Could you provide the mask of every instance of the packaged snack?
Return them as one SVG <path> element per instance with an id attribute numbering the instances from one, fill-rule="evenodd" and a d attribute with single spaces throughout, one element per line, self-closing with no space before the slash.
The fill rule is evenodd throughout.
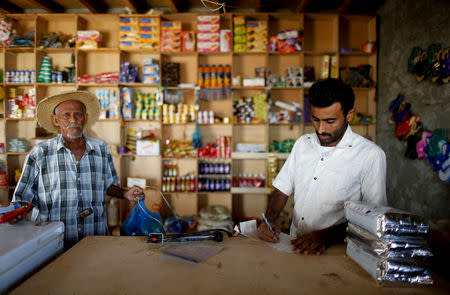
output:
<path id="1" fill-rule="evenodd" d="M 182 34 L 182 51 L 185 52 L 191 52 L 195 51 L 195 35 L 193 31 L 183 31 Z"/>

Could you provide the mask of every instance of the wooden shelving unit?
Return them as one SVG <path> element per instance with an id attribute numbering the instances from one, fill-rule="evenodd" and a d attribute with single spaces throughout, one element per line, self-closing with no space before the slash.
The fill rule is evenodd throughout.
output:
<path id="1" fill-rule="evenodd" d="M 269 37 L 283 30 L 292 29 L 303 31 L 303 51 L 286 54 L 275 52 L 193 52 L 167 53 L 144 49 L 119 49 L 119 15 L 65 14 L 9 15 L 18 34 L 35 31 L 35 45 L 45 32 L 60 32 L 76 35 L 77 30 L 99 30 L 102 38 L 99 49 L 41 49 L 36 47 L 0 49 L 0 70 L 4 72 L 10 70 L 35 70 L 37 78 L 43 56 L 51 57 L 53 66 L 61 69 L 70 66 L 72 53 L 75 57 L 76 76 L 93 75 L 105 72 L 120 72 L 120 62 L 126 61 L 138 66 L 141 72 L 144 57 L 152 57 L 161 64 L 165 62 L 180 62 L 180 83 L 197 85 L 198 64 L 231 64 L 232 76 L 255 77 L 255 67 L 266 67 L 266 78 L 269 72 L 284 76 L 288 67 L 314 67 L 317 80 L 320 76 L 321 62 L 323 54 L 337 57 L 339 65 L 349 67 L 367 63 L 373 67 L 373 77 L 376 83 L 377 55 L 361 52 L 361 45 L 368 40 L 376 41 L 376 17 L 328 14 L 251 13 L 221 14 L 221 29 L 232 29 L 232 18 L 236 15 L 242 15 L 248 20 L 267 20 L 269 24 Z M 303 122 L 292 124 L 285 123 L 235 124 L 198 124 L 203 137 L 203 144 L 215 143 L 217 136 L 231 136 L 233 145 L 232 162 L 232 174 L 267 174 L 267 157 L 277 157 L 280 169 L 288 154 L 269 153 L 269 145 L 273 140 L 296 139 L 304 133 L 315 132 L 311 123 Z M 168 193 L 171 204 L 179 215 L 197 214 L 202 207 L 214 204 L 226 205 L 232 209 L 234 217 L 257 216 L 265 209 L 269 187 L 259 188 L 232 188 L 230 192 Z M 195 123 L 177 124 L 164 124 L 160 121 L 140 120 L 98 120 L 88 134 L 101 138 L 111 145 L 122 146 L 125 142 L 127 129 L 131 127 L 152 127 L 160 140 L 161 152 L 167 139 L 189 140 L 195 128 Z M 177 161 L 180 175 L 193 173 L 198 180 L 198 164 L 203 160 L 196 157 L 180 159 L 117 154 L 113 156 L 115 166 L 119 174 L 121 184 L 126 185 L 127 176 L 145 177 L 149 185 L 162 186 L 163 163 L 167 161 Z M 118 94 L 121 87 L 130 87 L 134 92 L 155 93 L 158 86 L 139 83 L 93 84 L 69 83 L 65 84 L 49 83 L 7 84 L 4 80 L 2 84 L 8 94 L 8 88 L 15 88 L 19 94 L 35 87 L 37 102 L 48 96 L 64 91 L 79 89 L 94 92 L 98 88 L 115 90 Z M 36 120 L 7 119 L 7 101 L 0 102 L 0 142 L 7 143 L 10 138 L 23 137 L 30 140 L 36 137 Z M 26 153 L 2 153 L 0 157 L 6 164 L 8 175 L 8 187 L 0 189 L 0 201 L 7 201 L 12 195 L 14 187 L 14 170 L 22 168 Z M 375 88 L 354 88 L 357 111 L 370 114 L 376 122 Z M 286 103 L 297 102 L 303 106 L 308 87 L 274 87 L 270 89 L 272 99 L 279 99 Z M 213 101 L 200 101 L 200 110 L 213 110 L 218 116 L 233 118 L 233 99 Z M 158 16 L 162 20 L 182 20 L 182 29 L 196 31 L 198 13 L 184 13 Z M 266 146 L 264 153 L 234 153 L 236 143 L 260 143 Z M 231 93 L 233 98 L 267 91 L 266 87 L 231 87 Z M 376 141 L 376 124 L 352 124 L 353 130 Z M 195 98 L 194 88 L 167 87 L 171 90 L 184 89 L 184 103 L 194 104 Z M 146 191 L 148 202 L 161 202 L 160 196 L 155 191 Z M 341 47 L 356 49 L 350 53 L 339 53 Z M 122 203 L 122 208 L 128 207 Z"/>

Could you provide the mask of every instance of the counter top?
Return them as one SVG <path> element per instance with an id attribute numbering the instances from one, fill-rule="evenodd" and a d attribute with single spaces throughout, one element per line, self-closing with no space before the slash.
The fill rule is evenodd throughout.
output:
<path id="1" fill-rule="evenodd" d="M 322 255 L 298 255 L 283 252 L 273 248 L 261 241 L 240 236 L 226 239 L 220 244 L 225 248 L 204 263 L 195 263 L 175 257 L 162 254 L 160 248 L 146 243 L 146 237 L 89 236 L 84 239 L 17 287 L 11 294 L 196 294 L 344 294 L 418 294 L 449 294 L 450 283 L 442 279 L 433 277 L 435 283 L 432 287 L 394 288 L 379 287 L 374 279 L 345 254 L 345 245 L 337 245 L 330 248 Z"/>

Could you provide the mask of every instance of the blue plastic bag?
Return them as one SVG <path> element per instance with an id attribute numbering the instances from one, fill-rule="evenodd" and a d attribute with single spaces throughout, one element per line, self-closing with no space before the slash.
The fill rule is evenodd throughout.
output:
<path id="1" fill-rule="evenodd" d="M 151 212 L 147 209 L 143 200 L 139 200 L 130 213 L 120 228 L 120 232 L 122 236 L 146 236 L 150 233 L 161 233 L 165 234 L 165 232 L 160 214 L 157 212 Z"/>

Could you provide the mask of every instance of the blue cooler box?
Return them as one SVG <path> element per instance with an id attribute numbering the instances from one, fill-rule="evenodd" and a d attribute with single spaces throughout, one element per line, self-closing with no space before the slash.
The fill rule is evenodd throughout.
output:
<path id="1" fill-rule="evenodd" d="M 63 251 L 64 245 L 64 224 L 60 222 L 41 223 L 40 225 L 36 225 L 32 222 L 22 221 L 16 224 L 0 223 L 0 294 L 10 290 L 18 283 L 24 279 L 31 273 L 36 270 L 42 265 Z"/>

